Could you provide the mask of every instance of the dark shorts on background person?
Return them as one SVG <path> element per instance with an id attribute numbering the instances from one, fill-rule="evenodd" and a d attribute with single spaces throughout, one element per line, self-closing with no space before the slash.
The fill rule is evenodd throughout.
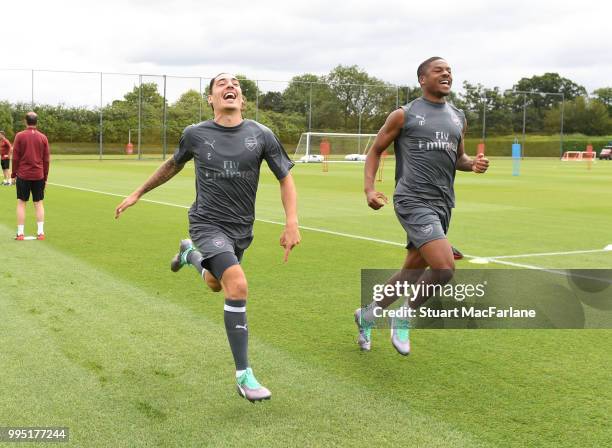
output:
<path id="1" fill-rule="evenodd" d="M 38 202 L 44 199 L 45 181 L 44 179 L 36 180 L 28 180 L 20 179 L 18 176 L 16 180 L 16 185 L 17 199 L 24 201 L 29 201 L 30 193 L 32 194 L 32 198 L 33 202 Z"/>
<path id="2" fill-rule="evenodd" d="M 407 203 L 399 202 L 394 204 L 396 215 L 401 224 L 407 233 L 407 249 L 412 248 L 418 248 L 431 241 L 439 239 L 446 239 L 446 235 L 448 231 L 451 217 L 451 208 L 444 205 L 438 205 L 422 203 Z"/>
<path id="3" fill-rule="evenodd" d="M 195 247 L 202 255 L 203 259 L 202 264 L 205 269 L 210 272 L 216 279 L 221 280 L 224 271 L 228 268 L 241 262 L 244 252 L 249 246 L 253 239 L 252 235 L 242 238 L 233 238 L 220 228 L 211 225 L 197 224 L 190 224 L 189 232 L 192 241 Z"/>
<path id="4" fill-rule="evenodd" d="M 0 161 L 0 165 L 2 170 L 6 170 L 9 169 L 10 165 L 10 159 L 3 159 Z"/>

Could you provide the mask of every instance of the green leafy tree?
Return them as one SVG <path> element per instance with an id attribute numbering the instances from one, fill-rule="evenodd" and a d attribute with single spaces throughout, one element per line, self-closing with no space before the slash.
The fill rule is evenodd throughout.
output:
<path id="1" fill-rule="evenodd" d="M 497 86 L 492 89 L 486 89 L 483 85 L 479 84 L 473 85 L 466 81 L 463 83 L 464 92 L 454 102 L 456 106 L 464 111 L 468 124 L 468 130 L 467 135 L 474 136 L 482 136 L 483 114 L 485 114 L 486 127 L 485 131 L 487 135 L 493 135 L 508 134 L 512 132 L 512 116 L 509 102 Z"/>
<path id="2" fill-rule="evenodd" d="M 422 89 L 418 86 L 401 86 L 398 88 L 399 98 L 399 105 L 403 105 L 408 103 L 422 96 Z"/>
<path id="3" fill-rule="evenodd" d="M 11 111 L 11 104 L 3 100 L 0 104 L 0 130 L 4 131 L 5 134 L 8 139 L 12 140 L 14 136 L 13 123 L 13 119 Z"/>
<path id="4" fill-rule="evenodd" d="M 318 92 L 316 84 L 320 82 L 319 76 L 312 74 L 304 74 L 292 78 L 287 87 L 282 93 L 282 100 L 286 110 L 303 115 L 308 112 L 309 108 L 311 93 L 311 86 L 314 87 L 313 92 Z"/>
<path id="5" fill-rule="evenodd" d="M 566 100 L 570 100 L 580 96 L 585 96 L 587 92 L 585 88 L 569 79 L 562 77 L 557 73 L 546 73 L 543 75 L 537 75 L 530 78 L 523 78 L 514 85 L 514 90 L 529 91 L 546 92 L 563 93 Z M 558 96 L 541 97 L 541 104 L 555 104 L 561 100 Z"/>
<path id="6" fill-rule="evenodd" d="M 580 133 L 588 135 L 607 135 L 612 134 L 612 120 L 608 112 L 605 104 L 598 100 L 590 100 L 583 96 L 579 96 L 574 99 L 566 102 L 564 110 L 564 132 L 569 133 Z M 547 130 L 552 133 L 558 131 L 561 111 L 559 104 L 546 113 L 545 118 L 545 125 Z"/>
<path id="7" fill-rule="evenodd" d="M 269 110 L 259 110 L 258 121 L 270 128 L 283 142 L 296 143 L 304 129 L 303 126 L 303 118 L 300 114 L 283 112 L 283 113 L 276 112 Z M 292 152 L 295 148 L 291 147 L 292 148 L 286 148 L 288 152 Z"/>
<path id="8" fill-rule="evenodd" d="M 404 104 L 422 95 L 419 87 L 395 87 L 371 76 L 359 67 L 338 65 L 326 77 L 307 73 L 293 78 L 282 92 L 271 91 L 258 96 L 257 83 L 242 76 L 241 85 L 247 101 L 244 116 L 257 119 L 271 128 L 286 142 L 296 142 L 304 130 L 356 132 L 360 128 L 363 133 L 376 132 L 390 112 L 399 104 Z M 55 105 L 37 105 L 34 110 L 39 114 L 39 127 L 54 142 L 98 142 L 101 111 L 103 120 L 104 143 L 125 143 L 132 129 L 132 142 L 136 142 L 139 101 L 142 109 L 142 143 L 162 143 L 164 102 L 156 83 L 145 83 L 127 92 L 122 99 L 113 101 L 100 110 L 77 106 Z M 514 87 L 521 90 L 563 92 L 567 99 L 565 111 L 565 131 L 596 135 L 612 134 L 612 88 L 606 87 L 594 90 L 592 98 L 588 98 L 583 87 L 555 73 L 521 79 Z M 486 104 L 487 135 L 506 134 L 521 130 L 523 97 L 509 92 L 503 94 L 498 87 L 487 89 L 483 85 L 464 82 L 463 92 L 451 94 L 449 100 L 466 112 L 469 135 L 480 136 L 482 132 L 483 105 Z M 212 112 L 206 101 L 196 90 L 188 90 L 166 109 L 166 132 L 168 145 L 175 145 L 185 127 L 198 121 L 212 118 Z M 528 95 L 528 132 L 539 131 L 558 133 L 560 120 L 560 98 L 555 96 Z M 10 137 L 25 128 L 24 115 L 33 107 L 28 103 L 10 103 L 0 101 L 0 125 Z M 259 110 L 255 109 L 258 97 Z"/>
<path id="9" fill-rule="evenodd" d="M 523 95 L 508 93 L 511 98 L 514 118 L 514 129 L 518 132 L 522 127 L 522 112 L 525 100 L 526 104 L 528 117 L 526 121 L 526 128 L 527 132 L 542 132 L 544 125 L 544 118 L 545 112 L 557 104 L 561 101 L 561 97 L 557 95 L 552 95 L 536 94 L 540 92 L 563 93 L 566 101 L 571 100 L 579 96 L 586 96 L 587 93 L 584 87 L 566 78 L 562 77 L 557 73 L 546 73 L 543 75 L 537 75 L 530 78 L 522 78 L 513 86 L 513 90 L 535 92 L 535 94 Z"/>
<path id="10" fill-rule="evenodd" d="M 270 91 L 260 96 L 259 101 L 259 107 L 263 110 L 268 110 L 276 112 L 283 112 L 284 108 L 283 96 L 281 92 Z"/>
<path id="11" fill-rule="evenodd" d="M 393 110 L 398 101 L 396 88 L 368 74 L 357 66 L 346 66 L 338 65 L 324 78 L 328 83 L 340 106 L 343 119 L 344 131 L 355 132 L 359 127 L 361 121 L 361 131 L 378 129 L 382 124 L 386 115 Z"/>
<path id="12" fill-rule="evenodd" d="M 305 74 L 292 78 L 287 87 L 282 93 L 284 111 L 288 113 L 294 113 L 301 117 L 303 123 L 302 128 L 305 131 L 309 129 L 309 117 L 312 131 L 319 131 L 338 130 L 340 125 L 339 105 L 335 97 L 332 93 L 329 85 L 323 83 L 321 78 L 313 74 Z"/>
<path id="13" fill-rule="evenodd" d="M 607 107 L 608 113 L 612 116 L 612 87 L 607 87 L 603 88 L 596 89 L 593 93 L 598 100 Z"/>
<path id="14" fill-rule="evenodd" d="M 107 135 L 114 141 L 122 141 L 114 139 L 122 139 L 126 142 L 129 130 L 132 130 L 132 141 L 135 141 L 136 137 L 133 133 L 137 131 L 138 125 L 138 114 L 139 100 L 141 107 L 141 135 L 143 143 L 154 143 L 158 144 L 161 142 L 163 106 L 164 100 L 158 91 L 158 87 L 156 83 L 143 83 L 140 90 L 137 85 L 129 92 L 125 95 L 123 100 L 119 100 L 113 101 L 112 105 L 104 110 L 107 120 L 112 121 L 105 128 L 105 136 Z"/>
<path id="15" fill-rule="evenodd" d="M 246 98 L 247 102 L 251 102 L 255 103 L 257 98 L 258 92 L 258 88 L 256 82 L 249 79 L 244 75 L 240 74 L 236 74 L 236 76 L 239 80 L 243 96 Z"/>
<path id="16" fill-rule="evenodd" d="M 188 126 L 195 123 L 212 118 L 212 111 L 205 98 L 200 96 L 198 91 L 191 89 L 182 94 L 176 102 L 169 106 L 167 114 L 167 140 L 170 145 L 177 144 L 184 129 Z"/>

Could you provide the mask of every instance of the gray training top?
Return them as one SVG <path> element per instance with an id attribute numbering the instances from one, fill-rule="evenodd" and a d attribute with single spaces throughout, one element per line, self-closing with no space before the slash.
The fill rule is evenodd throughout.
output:
<path id="1" fill-rule="evenodd" d="M 462 134 L 465 124 L 465 114 L 453 105 L 446 103 L 434 103 L 421 97 L 401 107 L 404 111 L 405 121 L 400 133 L 395 140 L 396 170 L 395 177 L 396 185 L 393 202 L 423 202 L 452 208 L 455 204 L 454 189 L 453 185 L 456 171 L 457 149 L 462 139 Z"/>
<path id="2" fill-rule="evenodd" d="M 261 164 L 264 158 L 271 170 L 279 180 L 287 176 L 293 165 L 280 142 L 270 129 L 261 124 L 251 120 L 245 120 L 235 127 L 224 127 L 210 120 L 186 127 L 181 137 L 178 149 L 174 152 L 174 159 L 177 164 L 183 164 L 194 158 L 196 181 L 196 199 L 189 211 L 189 224 L 204 224 L 213 225 L 221 229 L 229 236 L 235 238 L 243 238 L 251 235 L 255 214 L 254 209 Z"/>

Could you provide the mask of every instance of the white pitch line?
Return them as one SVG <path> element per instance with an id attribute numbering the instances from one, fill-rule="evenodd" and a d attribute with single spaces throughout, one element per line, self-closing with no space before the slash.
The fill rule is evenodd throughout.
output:
<path id="1" fill-rule="evenodd" d="M 334 231 L 325 229 L 317 228 L 306 226 L 299 226 L 300 229 L 323 233 L 350 238 L 357 239 L 391 245 L 403 247 L 407 246 L 404 244 L 392 241 L 380 239 L 357 235 Z M 261 222 L 279 225 L 285 225 L 285 223 L 262 219 L 255 219 Z"/>
<path id="2" fill-rule="evenodd" d="M 493 258 L 483 257 L 475 257 L 464 254 L 467 258 L 480 258 L 489 262 L 504 265 L 526 269 L 541 270 L 547 271 L 547 268 L 539 266 L 527 264 L 511 262 L 501 260 L 497 260 Z"/>
<path id="3" fill-rule="evenodd" d="M 405 247 L 405 244 L 392 241 L 351 234 L 324 229 L 305 226 L 299 226 L 300 229 L 322 233 L 349 238 L 402 247 Z M 492 263 L 528 269 L 539 270 L 546 270 L 546 268 L 527 264 L 510 262 L 501 260 L 497 260 L 497 257 L 480 257 L 464 254 L 465 257 L 473 259 L 478 258 L 486 259 Z M 48 184 L 55 186 L 99 194 L 124 198 L 126 195 L 79 187 L 68 185 L 49 182 Z M 140 201 L 155 204 L 187 209 L 190 207 L 172 203 L 147 199 L 140 199 Z M 270 220 L 260 219 L 256 219 L 256 221 L 271 224 L 284 226 L 284 223 Z"/>
<path id="4" fill-rule="evenodd" d="M 127 195 L 108 192 L 97 190 L 79 187 L 56 183 L 48 182 L 49 185 L 72 189 L 87 192 L 95 193 L 105 195 L 118 197 L 125 198 Z M 187 209 L 191 207 L 172 203 L 147 199 L 140 199 L 139 201 L 169 206 Z"/>
<path id="5" fill-rule="evenodd" d="M 612 251 L 612 249 L 604 248 L 605 249 L 582 250 L 559 252 L 537 253 L 524 254 L 512 255 L 499 256 L 487 257 L 483 257 L 491 260 L 496 259 L 494 260 L 517 258 L 523 258 L 545 256 L 567 255 L 578 254 L 584 254 L 593 253 L 608 252 Z"/>
<path id="6" fill-rule="evenodd" d="M 304 226 L 299 226 L 300 229 L 312 231 L 350 238 L 391 245 L 405 247 L 405 244 L 392 241 L 345 233 L 330 230 Z M 126 195 L 85 188 L 62 184 L 48 182 L 49 185 L 72 189 L 87 192 L 124 198 Z M 139 201 L 180 208 L 188 209 L 191 207 L 173 203 L 148 199 L 140 199 Z M 256 218 L 256 221 L 271 224 L 284 226 L 285 223 L 269 220 Z"/>
<path id="7" fill-rule="evenodd" d="M 391 245 L 405 247 L 405 244 L 400 243 L 387 240 L 372 238 L 364 236 L 356 235 L 329 230 L 305 226 L 299 226 L 300 229 L 312 231 L 351 238 Z M 50 185 L 82 191 L 124 198 L 126 195 L 79 187 L 62 184 L 47 182 Z M 188 209 L 191 207 L 172 203 L 147 199 L 140 199 L 139 201 L 175 207 Z M 284 226 L 285 223 L 269 220 L 256 218 L 256 221 L 271 224 Z"/>

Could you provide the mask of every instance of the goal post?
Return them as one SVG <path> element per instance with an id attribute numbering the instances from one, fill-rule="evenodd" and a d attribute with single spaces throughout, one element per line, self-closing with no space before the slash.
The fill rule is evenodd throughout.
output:
<path id="1" fill-rule="evenodd" d="M 377 134 L 334 133 L 328 132 L 303 132 L 300 137 L 293 157 L 294 161 L 308 163 L 317 162 L 321 163 L 326 159 L 330 161 L 341 161 L 360 160 L 365 159 L 365 155 L 372 144 Z"/>

